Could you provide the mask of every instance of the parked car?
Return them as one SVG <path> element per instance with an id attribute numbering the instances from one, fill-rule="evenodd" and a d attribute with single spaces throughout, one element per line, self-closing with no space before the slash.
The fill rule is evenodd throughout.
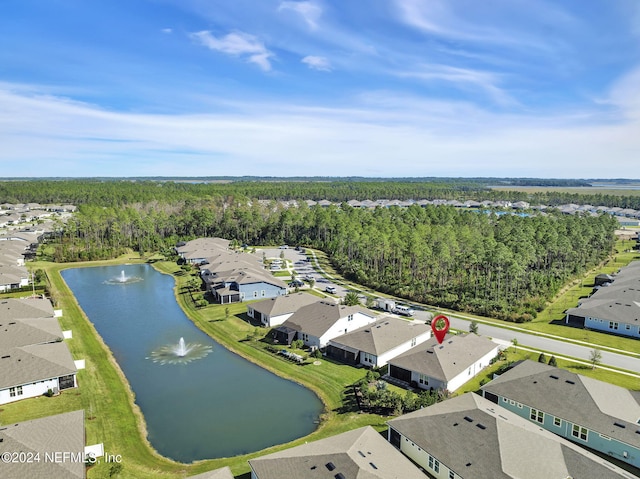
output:
<path id="1" fill-rule="evenodd" d="M 279 246 L 279 249 L 287 249 L 290 247 L 287 245 L 283 245 Z"/>
<path id="2" fill-rule="evenodd" d="M 336 294 L 336 288 L 332 286 L 327 286 L 325 289 L 326 292 L 332 294 Z"/>
<path id="3" fill-rule="evenodd" d="M 289 287 L 300 287 L 304 286 L 304 282 L 298 279 L 295 279 L 288 283 Z"/>
<path id="4" fill-rule="evenodd" d="M 407 306 L 403 305 L 396 305 L 393 311 L 397 314 L 405 316 L 413 316 L 414 312 L 414 310 Z"/>

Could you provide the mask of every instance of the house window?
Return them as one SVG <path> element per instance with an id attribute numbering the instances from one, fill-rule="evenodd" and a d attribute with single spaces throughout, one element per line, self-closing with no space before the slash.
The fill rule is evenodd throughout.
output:
<path id="1" fill-rule="evenodd" d="M 585 428 L 577 425 L 573 425 L 572 432 L 572 436 L 576 438 L 578 438 L 584 441 L 587 441 L 588 437 L 588 430 Z"/>
<path id="2" fill-rule="evenodd" d="M 23 387 L 21 386 L 17 386 L 16 389 L 16 395 L 21 396 L 19 395 L 23 395 Z"/>
<path id="3" fill-rule="evenodd" d="M 416 338 L 412 338 L 411 343 L 411 347 L 414 347 L 416 344 Z"/>
<path id="4" fill-rule="evenodd" d="M 556 417 L 554 417 L 554 426 L 559 427 L 562 425 L 562 420 L 560 418 Z"/>
<path id="5" fill-rule="evenodd" d="M 544 423 L 544 413 L 535 409 L 531 408 L 530 419 L 537 422 L 542 423 L 540 424 Z"/>
<path id="6" fill-rule="evenodd" d="M 618 329 L 618 322 L 609 321 L 609 329 L 616 330 Z"/>
<path id="7" fill-rule="evenodd" d="M 353 319 L 353 315 L 348 315 L 348 321 L 352 321 Z"/>
<path id="8" fill-rule="evenodd" d="M 455 473 L 453 471 L 449 471 L 449 479 L 455 479 Z"/>
<path id="9" fill-rule="evenodd" d="M 10 397 L 15 397 L 16 395 L 16 389 L 15 387 L 11 387 L 9 390 Z"/>
<path id="10" fill-rule="evenodd" d="M 626 324 L 625 327 L 626 330 L 630 330 L 631 328 L 632 327 L 628 324 Z"/>
<path id="11" fill-rule="evenodd" d="M 428 376 L 423 374 L 419 374 L 419 382 L 420 384 L 429 385 L 429 378 Z"/>
<path id="12" fill-rule="evenodd" d="M 257 298 L 258 297 L 258 293 L 259 292 L 255 291 L 253 293 L 254 298 Z"/>
<path id="13" fill-rule="evenodd" d="M 265 297 L 265 290 L 261 290 L 261 296 L 264 297 Z"/>
<path id="14" fill-rule="evenodd" d="M 428 467 L 431 469 L 435 468 L 434 467 L 434 458 L 431 456 L 429 456 L 428 461 Z"/>

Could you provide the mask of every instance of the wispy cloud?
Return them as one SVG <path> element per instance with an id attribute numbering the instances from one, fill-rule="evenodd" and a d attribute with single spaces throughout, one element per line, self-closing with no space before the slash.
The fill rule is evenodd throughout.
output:
<path id="1" fill-rule="evenodd" d="M 318 28 L 318 21 L 322 13 L 321 7 L 316 3 L 309 1 L 284 1 L 280 3 L 278 10 L 280 11 L 285 10 L 291 10 L 301 15 L 308 26 L 314 30 Z"/>
<path id="2" fill-rule="evenodd" d="M 444 65 L 428 65 L 422 67 L 422 69 L 414 71 L 397 72 L 397 76 L 408 78 L 414 78 L 426 81 L 443 81 L 449 83 L 454 84 L 459 88 L 480 90 L 490 97 L 495 102 L 503 106 L 512 106 L 518 103 L 512 97 L 501 88 L 496 85 L 499 83 L 499 76 L 493 73 L 465 68 L 455 67 Z"/>
<path id="3" fill-rule="evenodd" d="M 305 57 L 301 61 L 306 64 L 307 64 L 309 68 L 320 71 L 330 72 L 332 70 L 331 65 L 328 59 L 324 57 L 310 55 Z"/>
<path id="4" fill-rule="evenodd" d="M 269 59 L 274 56 L 256 36 L 242 32 L 233 32 L 221 37 L 216 37 L 209 31 L 191 32 L 190 37 L 202 45 L 212 50 L 243 58 L 250 63 L 254 63 L 260 67 L 263 71 L 270 71 L 272 67 Z"/>
<path id="5" fill-rule="evenodd" d="M 24 176 L 22 164 L 27 161 L 42 176 L 73 176 L 196 175 L 224 167 L 225 174 L 323 175 L 329 172 L 336 175 L 403 176 L 534 176 L 576 177 L 575 165 L 565 158 L 580 158 L 580 175 L 587 177 L 619 176 L 619 171 L 633 171 L 640 143 L 638 119 L 620 117 L 613 123 L 575 121 L 570 115 L 530 117 L 498 114 L 461 102 L 429 102 L 419 97 L 402 97 L 396 92 L 389 92 L 341 107 L 288 104 L 284 102 L 244 103 L 231 112 L 194 115 L 147 114 L 107 111 L 93 105 L 48 95 L 39 96 L 18 87 L 11 90 L 0 88 L 0 145 L 0 166 L 5 176 Z M 602 158 L 616 159 L 603 169 Z M 624 85 L 614 93 L 624 93 Z"/>
<path id="6" fill-rule="evenodd" d="M 169 34 L 173 33 L 173 32 L 172 28 L 164 28 L 160 31 L 165 34 Z"/>

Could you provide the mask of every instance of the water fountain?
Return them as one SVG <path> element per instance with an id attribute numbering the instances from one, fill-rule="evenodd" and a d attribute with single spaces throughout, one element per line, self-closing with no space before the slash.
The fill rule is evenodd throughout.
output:
<path id="1" fill-rule="evenodd" d="M 121 270 L 120 275 L 109 279 L 105 283 L 112 284 L 127 284 L 142 281 L 142 278 L 134 276 L 126 276 L 125 270 Z"/>
<path id="2" fill-rule="evenodd" d="M 212 351 L 212 347 L 198 343 L 186 343 L 182 336 L 178 343 L 163 346 L 152 352 L 149 358 L 155 363 L 162 364 L 185 364 L 198 359 L 204 358 Z"/>

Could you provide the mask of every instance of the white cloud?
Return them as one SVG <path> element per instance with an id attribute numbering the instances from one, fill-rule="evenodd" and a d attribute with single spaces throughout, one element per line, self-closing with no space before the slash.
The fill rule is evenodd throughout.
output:
<path id="1" fill-rule="evenodd" d="M 4 176 L 101 176 L 206 175 L 218 170 L 230 175 L 255 175 L 473 176 L 604 177 L 631 176 L 637 169 L 637 153 L 640 149 L 639 120 L 618 118 L 616 123 L 575 120 L 576 116 L 554 114 L 547 116 L 500 115 L 462 102 L 429 101 L 395 92 L 382 92 L 360 97 L 355 103 L 341 107 L 321 106 L 301 107 L 295 104 L 246 102 L 225 108 L 228 113 L 171 115 L 107 111 L 92 105 L 50 95 L 38 95 L 33 88 L 13 88 L 0 84 L 0 170 Z"/>
<path id="2" fill-rule="evenodd" d="M 423 66 L 422 70 L 395 73 L 400 77 L 415 78 L 427 81 L 436 81 L 438 80 L 453 83 L 462 88 L 469 88 L 481 90 L 495 102 L 504 106 L 512 106 L 518 103 L 501 88 L 496 85 L 499 83 L 499 76 L 494 73 L 445 65 L 433 64 Z"/>
<path id="3" fill-rule="evenodd" d="M 163 28 L 161 31 L 162 33 L 169 34 L 173 33 L 173 30 L 170 28 Z"/>
<path id="4" fill-rule="evenodd" d="M 320 6 L 310 1 L 284 1 L 280 3 L 278 10 L 280 11 L 285 10 L 291 10 L 301 15 L 309 27 L 314 30 L 318 28 L 318 21 L 322 13 L 322 10 Z"/>
<path id="5" fill-rule="evenodd" d="M 212 35 L 210 31 L 191 32 L 190 37 L 209 49 L 231 55 L 245 58 L 249 62 L 254 63 L 265 71 L 270 71 L 271 67 L 270 58 L 274 56 L 257 37 L 243 32 L 233 32 L 221 37 L 216 37 Z"/>
<path id="6" fill-rule="evenodd" d="M 304 57 L 301 61 L 306 64 L 307 64 L 309 68 L 317 70 L 322 71 L 330 72 L 332 70 L 331 65 L 327 58 L 318 56 L 309 55 Z"/>

